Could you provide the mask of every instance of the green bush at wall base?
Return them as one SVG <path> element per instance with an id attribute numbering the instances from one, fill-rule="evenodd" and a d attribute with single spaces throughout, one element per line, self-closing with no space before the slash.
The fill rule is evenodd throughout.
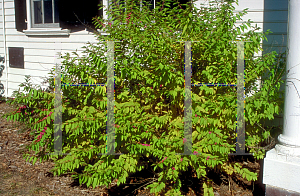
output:
<path id="1" fill-rule="evenodd" d="M 232 40 L 253 41 L 245 43 L 245 89 L 246 93 L 255 88 L 254 83 L 258 77 L 270 70 L 271 75 L 254 95 L 246 98 L 245 107 L 246 135 L 246 146 L 256 159 L 262 159 L 265 153 L 263 149 L 253 148 L 268 138 L 270 132 L 261 129 L 257 124 L 263 119 L 273 119 L 275 113 L 279 113 L 281 102 L 278 90 L 282 81 L 277 79 L 283 75 L 276 70 L 285 63 L 276 64 L 276 52 L 269 53 L 259 58 L 254 58 L 254 53 L 261 50 L 260 41 L 265 38 L 265 34 L 254 32 L 260 29 L 252 26 L 250 20 L 237 28 L 234 23 L 247 13 L 246 9 L 240 13 L 234 14 L 232 2 L 212 3 L 211 7 L 198 9 L 190 5 L 184 11 L 176 3 L 173 9 L 166 9 L 171 0 L 166 0 L 151 12 L 144 7 L 141 11 L 132 0 L 127 0 L 126 12 L 120 12 L 123 8 L 114 3 L 111 13 L 114 22 L 104 20 L 99 17 L 94 19 L 97 27 L 109 33 L 107 37 L 95 34 L 99 40 L 123 40 L 115 43 L 114 55 L 115 81 L 114 103 L 115 133 L 115 151 L 125 153 L 119 156 L 106 155 L 98 156 L 98 153 L 106 153 L 106 115 L 107 95 L 106 86 L 62 87 L 62 116 L 63 152 L 71 155 L 58 156 L 45 154 L 53 151 L 54 140 L 53 131 L 54 109 L 54 68 L 50 74 L 48 90 L 35 89 L 26 83 L 24 92 L 16 92 L 16 98 L 11 102 L 26 105 L 5 116 L 10 120 L 26 121 L 33 131 L 35 139 L 28 148 L 36 152 L 36 156 L 23 155 L 31 161 L 53 159 L 56 164 L 53 171 L 56 176 L 72 171 L 74 178 L 79 178 L 79 182 L 88 186 L 109 185 L 114 179 L 118 179 L 118 185 L 123 184 L 130 173 L 140 171 L 148 165 L 155 171 L 157 180 L 148 186 L 151 192 L 173 195 L 180 195 L 181 182 L 178 176 L 190 166 L 196 171 L 198 177 L 208 180 L 203 184 L 205 195 L 212 194 L 212 188 L 206 175 L 207 168 L 219 168 L 230 175 L 234 172 L 251 181 L 257 180 L 257 173 L 251 172 L 237 163 L 233 164 L 228 162 L 228 154 L 235 151 L 235 143 L 236 109 L 236 90 L 231 87 L 192 87 L 192 125 L 193 155 L 189 156 L 175 154 L 183 152 L 184 140 L 184 42 L 176 41 L 200 41 L 192 43 L 192 83 L 236 83 L 237 46 Z M 61 83 L 107 83 L 106 41 L 87 45 L 82 57 L 76 53 L 63 55 Z"/>

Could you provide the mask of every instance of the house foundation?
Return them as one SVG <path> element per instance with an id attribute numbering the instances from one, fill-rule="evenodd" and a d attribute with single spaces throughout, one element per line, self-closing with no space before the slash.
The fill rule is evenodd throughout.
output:
<path id="1" fill-rule="evenodd" d="M 266 187 L 266 194 L 264 195 L 269 196 L 300 196 L 300 194 L 296 192 L 291 191 L 284 189 L 268 185 Z"/>

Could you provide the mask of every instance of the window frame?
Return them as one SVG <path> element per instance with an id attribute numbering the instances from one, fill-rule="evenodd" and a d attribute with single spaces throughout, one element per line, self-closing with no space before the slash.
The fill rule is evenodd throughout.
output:
<path id="1" fill-rule="evenodd" d="M 155 15 L 156 2 L 157 4 L 158 0 L 151 0 L 150 1 L 150 5 L 153 5 L 153 8 L 150 8 L 150 11 L 153 11 Z M 140 10 L 141 11 L 142 11 L 142 7 L 145 6 L 146 6 L 144 2 L 148 1 L 146 0 L 139 0 Z M 107 13 L 107 20 L 108 18 L 110 22 L 113 23 L 114 23 L 114 21 L 111 16 L 110 17 Z M 124 3 L 125 7 L 126 7 L 126 2 L 124 2 L 126 0 L 120 0 L 118 5 L 120 6 L 122 1 L 122 5 Z M 125 8 L 123 10 L 124 14 L 126 12 L 126 8 Z M 108 6 L 111 6 L 112 3 L 108 3 Z M 150 22 L 155 23 L 154 19 L 153 21 Z M 191 0 L 188 0 L 188 2 L 191 2 Z M 127 24 L 125 23 L 120 23 L 123 24 Z M 116 1 L 118 0 L 114 0 L 112 1 Z M 143 30 L 143 28 L 140 29 Z M 152 4 L 151 2 L 152 1 Z"/>
<path id="2" fill-rule="evenodd" d="M 141 11 L 142 11 L 142 7 L 145 6 L 147 5 L 144 5 L 143 1 L 145 2 L 146 0 L 139 0 L 140 10 Z M 124 14 L 126 11 L 126 4 L 125 0 L 123 0 L 123 1 L 121 0 L 120 1 L 118 5 L 120 6 L 121 4 L 121 1 L 122 1 L 122 3 L 123 4 L 124 2 L 125 8 L 123 10 Z M 153 9 L 150 11 L 153 11 L 154 10 L 156 5 L 155 4 L 157 0 L 150 0 L 153 1 Z M 111 16 L 107 14 L 108 19 L 113 23 L 114 23 L 114 20 L 112 20 Z M 150 21 L 153 23 L 155 23 L 155 21 Z M 110 7 L 112 3 L 110 3 L 109 5 Z M 127 24 L 125 23 L 120 23 L 123 24 Z M 141 30 L 144 30 L 142 27 Z"/>
<path id="3" fill-rule="evenodd" d="M 55 12 L 54 8 L 55 8 L 54 4 L 55 0 L 51 0 L 52 2 L 52 19 L 53 23 L 44 23 L 45 18 L 44 9 L 44 1 L 46 0 L 30 0 L 30 8 L 31 26 L 33 28 L 60 28 L 60 23 L 55 23 L 55 15 L 54 17 Z M 34 7 L 34 2 L 41 2 L 42 12 L 42 23 L 40 24 L 35 24 L 35 20 L 34 16 L 35 12 Z"/>

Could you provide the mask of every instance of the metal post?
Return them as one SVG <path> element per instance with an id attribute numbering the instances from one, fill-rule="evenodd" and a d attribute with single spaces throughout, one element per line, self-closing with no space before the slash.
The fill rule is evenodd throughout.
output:
<path id="1" fill-rule="evenodd" d="M 3 36 L 4 52 L 4 60 L 6 72 L 6 102 L 8 99 L 8 70 L 7 57 L 7 53 L 6 38 L 5 20 L 5 13 L 4 0 L 2 0 L 2 12 L 3 24 L 2 22 L 3 26 Z"/>

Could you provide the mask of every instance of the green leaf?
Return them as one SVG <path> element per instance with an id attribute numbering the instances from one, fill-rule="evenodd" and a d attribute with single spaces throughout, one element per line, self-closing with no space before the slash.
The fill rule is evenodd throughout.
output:
<path id="1" fill-rule="evenodd" d="M 244 30 L 244 26 L 242 24 L 240 27 L 242 30 L 243 32 Z"/>
<path id="2" fill-rule="evenodd" d="M 88 186 L 90 186 L 92 182 L 92 178 L 90 177 L 88 177 L 87 187 Z"/>
<path id="3" fill-rule="evenodd" d="M 163 66 L 161 62 L 159 65 L 159 67 L 162 71 L 163 70 Z"/>
<path id="4" fill-rule="evenodd" d="M 97 178 L 94 178 L 93 185 L 93 190 L 97 185 Z"/>
<path id="5" fill-rule="evenodd" d="M 31 161 L 34 157 L 33 156 L 31 157 L 30 158 L 28 162 L 30 163 Z"/>
<path id="6" fill-rule="evenodd" d="M 124 110 L 124 111 L 126 114 L 129 113 L 129 107 L 126 107 Z"/>
<path id="7" fill-rule="evenodd" d="M 278 114 L 279 112 L 279 106 L 276 105 L 275 108 L 275 113 Z"/>
<path id="8" fill-rule="evenodd" d="M 185 32 L 188 26 L 189 25 L 185 25 L 183 29 L 182 35 L 184 35 Z"/>
<path id="9" fill-rule="evenodd" d="M 244 179 L 246 175 L 246 173 L 243 173 L 242 176 Z"/>
<path id="10" fill-rule="evenodd" d="M 37 160 L 37 157 L 34 157 L 32 165 L 33 164 L 34 165 Z"/>

